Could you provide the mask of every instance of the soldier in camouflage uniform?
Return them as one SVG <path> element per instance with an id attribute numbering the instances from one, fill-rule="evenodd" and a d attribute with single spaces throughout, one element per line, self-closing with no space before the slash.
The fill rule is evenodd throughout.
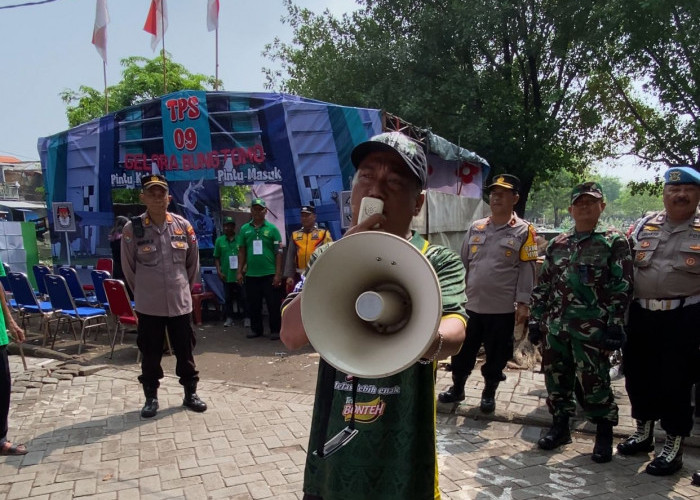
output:
<path id="1" fill-rule="evenodd" d="M 538 284 L 533 292 L 529 339 L 535 344 L 539 342 L 542 330 L 547 333 L 543 356 L 543 364 L 548 395 L 547 403 L 553 418 L 553 426 L 538 443 L 540 448 L 549 450 L 570 442 L 569 417 L 575 413 L 574 392 L 586 418 L 598 426 L 592 460 L 601 463 L 612 460 L 612 427 L 618 423 L 618 411 L 610 385 L 610 352 L 621 347 L 625 339 L 623 327 L 625 312 L 631 297 L 633 264 L 629 245 L 624 235 L 613 229 L 604 230 L 597 227 L 599 218 L 605 206 L 600 185 L 594 182 L 586 182 L 575 187 L 572 192 L 569 211 L 575 222 L 574 230 L 559 235 L 548 245 Z"/>

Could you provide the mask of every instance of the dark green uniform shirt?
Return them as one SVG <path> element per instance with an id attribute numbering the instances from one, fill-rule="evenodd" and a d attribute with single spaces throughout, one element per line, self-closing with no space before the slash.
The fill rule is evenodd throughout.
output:
<path id="1" fill-rule="evenodd" d="M 538 283 L 533 292 L 531 316 L 545 325 L 553 335 L 564 329 L 575 338 L 599 337 L 602 329 L 610 325 L 623 325 L 625 313 L 631 299 L 633 264 L 629 243 L 623 234 L 614 229 L 602 230 L 595 229 L 592 233 L 578 234 L 572 231 L 558 235 L 548 245 L 545 258 L 539 276 Z"/>

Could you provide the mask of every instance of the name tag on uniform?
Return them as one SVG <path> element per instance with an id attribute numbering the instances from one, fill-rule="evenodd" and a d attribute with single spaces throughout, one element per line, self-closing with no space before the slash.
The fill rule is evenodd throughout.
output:
<path id="1" fill-rule="evenodd" d="M 262 255 L 263 253 L 263 249 L 262 240 L 253 240 L 253 254 L 256 255 Z"/>
<path id="2" fill-rule="evenodd" d="M 232 269 L 237 269 L 238 267 L 238 259 L 237 255 L 233 255 L 229 256 L 229 268 Z"/>

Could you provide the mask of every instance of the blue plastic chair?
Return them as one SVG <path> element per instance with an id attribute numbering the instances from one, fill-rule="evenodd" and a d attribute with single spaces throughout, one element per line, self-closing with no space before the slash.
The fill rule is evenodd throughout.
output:
<path id="1" fill-rule="evenodd" d="M 53 307 L 51 303 L 47 301 L 38 301 L 35 293 L 27 277 L 24 273 L 16 272 L 11 272 L 8 277 L 22 322 L 22 327 L 24 328 L 29 319 L 34 316 L 41 317 L 40 330 L 44 337 L 42 346 L 45 346 L 48 340 L 49 334 L 49 324 L 53 315 Z"/>
<path id="2" fill-rule="evenodd" d="M 46 288 L 45 281 L 45 275 L 51 274 L 51 270 L 48 266 L 42 265 L 34 265 L 32 269 L 33 271 L 38 290 L 43 299 L 46 299 L 48 296 L 48 292 Z"/>
<path id="3" fill-rule="evenodd" d="M 58 321 L 56 331 L 53 336 L 52 349 L 54 348 L 56 338 L 60 325 L 64 319 L 68 320 L 75 334 L 74 324 L 77 320 L 81 326 L 80 338 L 78 350 L 79 355 L 81 352 L 82 346 L 86 341 L 86 331 L 93 328 L 97 328 L 99 333 L 99 327 L 105 326 L 109 337 L 110 331 L 107 314 L 105 309 L 101 308 L 77 306 L 72 296 L 67 283 L 63 276 L 49 274 L 45 278 L 47 288 L 54 313 L 58 316 Z"/>
<path id="4" fill-rule="evenodd" d="M 111 279 L 111 275 L 108 271 L 100 270 L 91 270 L 91 277 L 94 289 L 95 297 L 96 295 L 97 300 L 102 307 L 109 311 L 109 306 L 107 294 L 106 294 L 103 283 L 105 279 Z"/>
<path id="5" fill-rule="evenodd" d="M 6 295 L 7 302 L 10 308 L 15 311 L 18 311 L 18 308 L 16 300 L 14 296 L 11 284 L 9 278 L 6 274 L 5 276 L 0 276 L 0 283 L 1 283 Z"/>
<path id="6" fill-rule="evenodd" d="M 58 269 L 59 273 L 65 280 L 70 291 L 70 293 L 77 306 L 82 307 L 99 307 L 98 299 L 95 297 L 87 297 L 81 284 L 76 270 L 74 268 L 63 266 Z"/>

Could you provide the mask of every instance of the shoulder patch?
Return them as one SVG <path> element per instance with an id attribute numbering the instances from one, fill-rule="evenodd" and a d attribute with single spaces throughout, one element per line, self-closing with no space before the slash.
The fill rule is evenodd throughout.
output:
<path id="1" fill-rule="evenodd" d="M 520 261 L 532 261 L 537 259 L 538 255 L 535 229 L 532 225 L 528 225 L 528 234 L 525 242 L 522 246 L 520 250 Z"/>

